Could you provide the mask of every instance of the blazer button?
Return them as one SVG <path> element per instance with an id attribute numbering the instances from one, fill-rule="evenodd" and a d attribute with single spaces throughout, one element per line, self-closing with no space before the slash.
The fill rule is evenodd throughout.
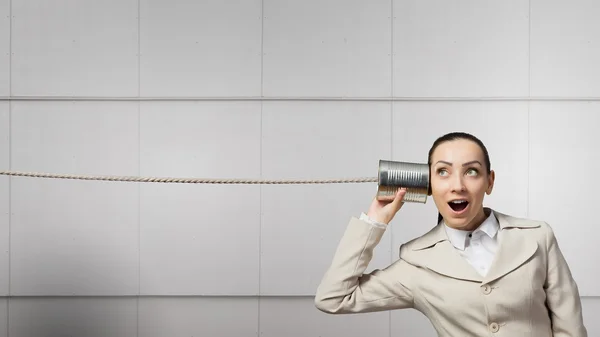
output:
<path id="1" fill-rule="evenodd" d="M 486 295 L 490 294 L 492 289 L 490 285 L 486 284 L 487 285 L 482 286 L 482 293 Z"/>
<path id="2" fill-rule="evenodd" d="M 499 330 L 499 325 L 497 323 L 493 322 L 494 323 L 491 323 L 489 327 L 491 332 L 494 333 L 498 332 Z"/>

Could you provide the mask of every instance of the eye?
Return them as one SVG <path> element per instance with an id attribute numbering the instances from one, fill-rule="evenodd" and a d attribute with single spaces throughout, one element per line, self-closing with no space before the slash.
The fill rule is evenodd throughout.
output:
<path id="1" fill-rule="evenodd" d="M 443 176 L 444 176 L 449 172 L 445 169 L 443 168 L 438 170 L 438 175 Z"/>
<path id="2" fill-rule="evenodd" d="M 479 175 L 477 174 L 479 173 L 477 169 L 471 168 L 467 170 L 467 174 L 473 176 Z"/>

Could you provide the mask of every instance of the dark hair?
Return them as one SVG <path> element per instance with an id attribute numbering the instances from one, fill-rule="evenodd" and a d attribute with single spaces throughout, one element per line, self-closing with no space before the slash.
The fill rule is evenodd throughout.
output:
<path id="1" fill-rule="evenodd" d="M 450 141 L 458 140 L 462 139 L 469 140 L 475 142 L 479 146 L 483 153 L 487 173 L 490 174 L 491 172 L 491 164 L 488 151 L 482 141 L 473 135 L 463 132 L 453 132 L 444 135 L 436 139 L 429 151 L 428 156 L 428 166 L 431 171 L 432 159 L 432 155 L 436 148 L 441 144 Z M 438 224 L 442 219 L 442 215 L 438 212 Z M 432 192 L 430 183 L 428 194 L 431 195 Z"/>

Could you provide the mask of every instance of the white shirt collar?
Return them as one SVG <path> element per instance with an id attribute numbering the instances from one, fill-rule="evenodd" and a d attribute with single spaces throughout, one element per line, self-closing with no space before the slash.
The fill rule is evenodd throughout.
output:
<path id="1" fill-rule="evenodd" d="M 444 224 L 445 229 L 448 237 L 453 246 L 460 250 L 464 250 L 465 248 L 467 236 L 472 233 L 483 232 L 493 239 L 496 235 L 499 229 L 499 225 L 493 211 L 491 211 L 489 216 L 484 221 L 476 230 L 472 231 L 468 231 L 455 229 L 448 226 Z"/>

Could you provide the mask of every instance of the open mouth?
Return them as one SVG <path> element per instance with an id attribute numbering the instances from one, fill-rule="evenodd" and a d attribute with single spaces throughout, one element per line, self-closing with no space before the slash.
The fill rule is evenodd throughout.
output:
<path id="1" fill-rule="evenodd" d="M 451 208 L 454 212 L 459 213 L 465 210 L 467 207 L 469 203 L 469 202 L 463 199 L 459 199 L 461 200 L 454 200 L 448 203 Z"/>

